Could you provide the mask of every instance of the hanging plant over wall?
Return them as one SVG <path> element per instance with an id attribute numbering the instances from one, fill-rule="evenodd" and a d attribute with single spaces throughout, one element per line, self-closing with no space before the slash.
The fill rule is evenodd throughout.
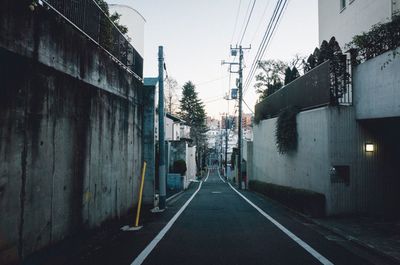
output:
<path id="1" fill-rule="evenodd" d="M 279 153 L 283 154 L 287 153 L 291 151 L 297 151 L 298 138 L 297 127 L 296 117 L 299 111 L 299 108 L 292 106 L 286 108 L 279 113 L 278 118 L 276 124 L 276 130 L 275 134 L 276 138 L 276 142 Z"/>

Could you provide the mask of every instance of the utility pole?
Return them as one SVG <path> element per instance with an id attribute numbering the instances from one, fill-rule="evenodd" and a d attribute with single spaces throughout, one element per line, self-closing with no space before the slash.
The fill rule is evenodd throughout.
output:
<path id="1" fill-rule="evenodd" d="M 229 64 L 230 66 L 235 65 L 239 65 L 239 69 L 237 72 L 233 72 L 239 74 L 238 90 L 239 98 L 239 103 L 238 126 L 238 174 L 238 181 L 239 189 L 242 189 L 242 167 L 241 169 L 242 161 L 242 113 L 243 91 L 243 50 L 251 49 L 251 47 L 247 48 L 243 48 L 240 44 L 239 48 L 238 46 L 234 47 L 230 47 L 232 56 L 236 56 L 237 55 L 237 51 L 239 51 L 239 63 L 231 62 L 232 63 L 227 63 L 223 61 L 222 64 Z M 231 74 L 232 72 L 230 68 Z"/>
<path id="2" fill-rule="evenodd" d="M 242 92 L 243 92 L 242 88 L 243 70 L 243 65 L 242 67 L 243 59 L 243 52 L 241 44 L 239 47 L 239 100 L 239 104 L 238 125 L 238 147 L 239 151 L 238 158 L 238 179 L 239 189 L 242 189 L 242 138 L 242 103 L 243 97 Z"/>
<path id="3" fill-rule="evenodd" d="M 227 177 L 227 162 L 228 156 L 227 158 L 228 148 L 228 128 L 229 124 L 228 119 L 228 113 L 226 113 L 225 118 L 225 177 Z"/>
<path id="4" fill-rule="evenodd" d="M 164 113 L 164 63 L 163 46 L 159 46 L 158 56 L 159 64 L 159 102 L 158 106 L 159 128 L 159 193 L 160 191 L 159 200 L 159 209 L 164 211 L 166 204 L 166 177 L 165 154 L 165 137 L 164 118 L 165 114 Z"/>

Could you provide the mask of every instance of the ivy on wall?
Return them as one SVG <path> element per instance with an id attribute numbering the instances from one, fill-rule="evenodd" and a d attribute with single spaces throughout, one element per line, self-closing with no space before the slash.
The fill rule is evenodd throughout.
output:
<path id="1" fill-rule="evenodd" d="M 276 142 L 279 153 L 283 154 L 287 153 L 291 151 L 297 151 L 298 137 L 296 117 L 299 112 L 299 108 L 293 106 L 289 106 L 281 111 L 278 116 L 276 124 L 276 129 L 275 134 L 276 138 Z"/>

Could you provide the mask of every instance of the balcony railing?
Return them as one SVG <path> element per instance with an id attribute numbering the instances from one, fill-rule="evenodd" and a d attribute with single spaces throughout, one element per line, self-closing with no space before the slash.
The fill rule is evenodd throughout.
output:
<path id="1" fill-rule="evenodd" d="M 331 104 L 332 105 L 350 105 L 352 100 L 352 95 L 350 79 L 347 60 L 346 61 L 344 56 L 344 66 L 346 69 L 344 73 L 339 76 L 333 74 L 331 61 L 327 61 L 308 72 L 266 98 L 255 106 L 255 121 L 258 122 L 261 120 L 271 118 L 277 116 L 280 111 L 290 106 L 295 106 L 302 110 L 315 108 Z"/>
<path id="2" fill-rule="evenodd" d="M 143 59 L 130 43 L 124 35 L 102 10 L 93 0 L 42 0 L 43 3 L 62 17 L 69 23 L 79 30 L 90 39 L 102 48 L 118 63 L 130 72 L 131 72 L 141 81 L 143 77 Z"/>

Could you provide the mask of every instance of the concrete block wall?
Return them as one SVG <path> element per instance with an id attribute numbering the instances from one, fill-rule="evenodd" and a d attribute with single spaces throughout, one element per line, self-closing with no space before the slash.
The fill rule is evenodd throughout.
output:
<path id="1" fill-rule="evenodd" d="M 400 55 L 393 57 L 393 52 L 400 53 L 400 47 L 395 51 L 390 51 L 367 61 L 355 67 L 353 74 L 354 104 L 356 111 L 356 118 L 360 120 L 365 119 L 372 119 L 394 117 L 400 117 L 400 75 L 398 74 L 400 71 Z"/>
<path id="2" fill-rule="evenodd" d="M 259 125 L 254 126 L 253 165 L 253 172 L 250 179 L 286 186 L 315 191 L 326 195 L 326 209 L 328 215 L 346 214 L 361 214 L 382 215 L 391 214 L 396 207 L 396 202 L 400 199 L 398 195 L 399 179 L 395 175 L 399 168 L 395 155 L 399 147 L 391 148 L 395 145 L 394 135 L 400 131 L 399 126 L 395 127 L 393 121 L 377 121 L 377 123 L 363 123 L 356 120 L 355 107 L 326 107 L 300 112 L 297 117 L 298 141 L 298 148 L 296 152 L 282 155 L 278 153 L 275 140 L 275 134 L 276 118 L 261 121 Z M 349 166 L 350 173 L 349 183 L 335 181 L 330 173 L 330 169 L 335 166 Z M 372 153 L 365 152 L 366 142 L 374 143 L 376 151 Z M 392 128 L 395 132 L 390 134 L 388 128 Z"/>
<path id="3" fill-rule="evenodd" d="M 328 141 L 327 137 L 329 128 L 328 125 L 328 108 L 322 108 L 320 109 L 312 110 L 299 113 L 297 117 L 298 141 L 298 151 L 288 154 L 279 154 L 277 148 L 275 138 L 276 118 L 261 121 L 259 125 L 254 125 L 253 166 L 253 174 L 252 179 L 276 184 L 286 186 L 316 191 L 325 194 L 329 192 L 329 156 Z"/>
<path id="4" fill-rule="evenodd" d="M 142 83 L 115 63 L 107 54 L 69 25 L 56 18 L 55 14 L 38 7 L 35 12 L 29 11 L 25 1 L 4 0 L 0 12 L 0 210 L 0 263 L 4 264 L 6 259 L 22 258 L 44 247 L 57 242 L 84 229 L 98 226 L 107 220 L 118 217 L 132 208 L 137 200 L 137 192 L 142 161 L 142 112 L 141 95 Z"/>

